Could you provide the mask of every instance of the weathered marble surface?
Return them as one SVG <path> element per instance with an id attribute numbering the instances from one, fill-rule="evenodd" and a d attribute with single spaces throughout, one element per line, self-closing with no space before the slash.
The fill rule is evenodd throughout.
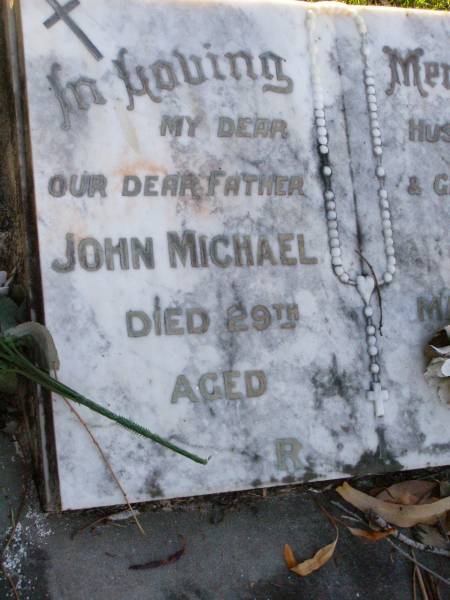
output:
<path id="1" fill-rule="evenodd" d="M 59 378 L 93 399 L 211 460 L 206 467 L 194 464 L 87 412 L 83 413 L 133 502 L 232 490 L 396 468 L 412 468 L 450 463 L 450 411 L 424 383 L 422 348 L 431 333 L 446 321 L 450 269 L 448 224 L 450 198 L 446 193 L 450 134 L 448 44 L 450 21 L 446 14 L 293 2 L 180 2 L 132 0 L 86 0 L 68 13 L 96 49 L 60 20 L 42 25 L 52 14 L 55 2 L 20 0 L 46 324 L 54 335 L 63 362 Z M 68 509 L 121 503 L 123 499 L 86 434 L 60 399 L 53 399 L 62 507 Z M 210 322 L 206 333 L 155 335 L 154 307 L 208 310 Z M 213 170 L 231 175 L 288 176 L 278 182 L 282 193 L 290 183 L 292 195 L 259 194 L 255 182 L 248 196 L 242 181 L 239 193 L 225 195 L 225 175 L 208 195 L 208 178 Z M 170 265 L 167 232 L 196 232 L 198 267 L 175 256 L 176 268 Z M 259 121 L 259 137 L 218 137 L 219 117 L 270 119 L 272 138 L 264 121 Z M 99 241 L 103 259 L 105 238 L 126 238 L 130 268 L 122 270 L 118 255 L 109 255 L 114 271 L 95 261 L 89 237 Z M 52 176 L 101 175 L 107 178 L 106 196 L 99 194 L 103 179 L 91 180 L 93 196 L 58 195 L 60 181 Z M 247 331 L 229 331 L 226 310 L 235 305 L 269 307 L 271 322 L 244 320 Z M 130 238 L 153 239 L 154 268 L 133 268 Z M 164 175 L 198 174 L 201 188 L 194 195 L 189 187 L 161 196 Z M 237 265 L 231 236 L 250 236 L 256 264 L 258 238 L 260 265 Z M 124 176 L 154 176 L 154 195 L 123 196 Z M 148 336 L 129 337 L 125 313 L 144 310 L 153 320 Z M 163 116 L 200 119 L 191 137 L 185 123 L 180 135 L 160 135 Z M 267 390 L 246 398 L 244 372 L 264 371 Z M 218 384 L 224 397 L 224 371 L 228 397 L 205 400 L 197 384 L 204 373 L 218 374 L 205 379 L 208 391 Z M 85 270 L 77 255 L 63 273 L 67 235 L 94 270 Z M 147 93 L 129 95 L 116 63 L 122 48 L 132 93 L 148 83 Z M 205 81 L 186 81 L 182 58 L 197 76 L 190 55 L 199 57 Z M 367 259 L 381 285 L 383 328 L 379 335 L 380 312 Z M 272 307 L 277 304 L 298 305 L 299 319 L 286 328 L 286 310 Z M 417 141 L 422 134 L 409 125 L 422 120 L 438 141 Z M 419 48 L 406 71 L 391 61 Z M 205 265 L 200 236 L 216 244 Z M 191 398 L 172 395 L 188 380 L 192 386 Z M 185 316 L 176 324 L 172 312 L 169 333 L 186 326 Z M 225 56 L 242 51 L 250 57 L 247 71 L 244 57 Z M 228 266 L 215 265 L 228 255 L 233 259 Z M 335 195 L 325 201 L 323 192 L 331 187 Z M 327 236 L 336 226 L 340 238 Z"/>

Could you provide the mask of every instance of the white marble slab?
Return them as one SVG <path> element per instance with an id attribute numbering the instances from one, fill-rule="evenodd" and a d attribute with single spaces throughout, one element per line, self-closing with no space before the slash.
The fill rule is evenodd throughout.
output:
<path id="1" fill-rule="evenodd" d="M 177 497 L 450 462 L 450 411 L 424 381 L 422 349 L 429 336 L 448 319 L 449 277 L 449 225 L 450 55 L 447 51 L 450 20 L 446 14 L 283 1 L 197 2 L 134 0 L 84 0 L 43 26 L 55 10 L 56 2 L 21 0 L 21 7 L 38 232 L 46 322 L 55 337 L 62 363 L 60 379 L 97 401 L 202 456 L 211 457 L 207 466 L 191 463 L 87 411 L 82 411 L 132 501 Z M 62 508 L 71 509 L 122 503 L 122 497 L 89 438 L 63 402 L 55 396 L 53 406 Z M 379 329 L 381 315 L 372 275 L 378 280 L 382 303 L 382 336 Z M 149 238 L 145 265 L 134 238 L 143 246 Z M 122 257 L 110 251 L 123 238 Z M 62 183 L 75 176 L 73 194 Z M 140 310 L 129 326 L 125 315 Z M 154 321 L 157 307 L 163 324 Z M 83 174 L 87 188 L 78 188 Z M 264 185 L 272 178 L 272 193 Z"/>

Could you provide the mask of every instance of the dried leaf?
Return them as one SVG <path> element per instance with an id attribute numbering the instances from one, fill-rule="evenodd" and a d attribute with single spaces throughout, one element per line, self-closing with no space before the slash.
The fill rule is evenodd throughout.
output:
<path id="1" fill-rule="evenodd" d="M 396 532 L 396 528 L 391 528 L 384 531 L 369 531 L 357 528 L 348 527 L 348 529 L 354 536 L 359 537 L 375 542 L 386 538 Z"/>
<path id="2" fill-rule="evenodd" d="M 295 557 L 291 548 L 287 543 L 284 547 L 284 559 L 289 569 L 290 569 L 296 566 L 297 564 Z"/>
<path id="3" fill-rule="evenodd" d="M 26 322 L 11 328 L 7 330 L 7 335 L 17 339 L 29 338 L 33 340 L 34 347 L 38 352 L 37 361 L 39 366 L 47 370 L 59 370 L 59 359 L 55 344 L 51 335 L 46 327 L 36 322 Z"/>
<path id="4" fill-rule="evenodd" d="M 429 383 L 434 378 L 442 378 L 447 377 L 442 373 L 442 368 L 447 359 L 441 358 L 436 358 L 432 359 L 426 369 L 424 374 Z"/>
<path id="5" fill-rule="evenodd" d="M 427 525 L 418 525 L 414 530 L 414 537 L 421 543 L 443 549 L 449 549 L 450 545 L 449 541 L 441 534 L 437 528 Z"/>
<path id="6" fill-rule="evenodd" d="M 110 521 L 117 521 L 126 520 L 132 518 L 134 518 L 140 514 L 139 510 L 134 509 L 132 510 L 126 510 L 115 513 L 112 514 L 107 516 L 106 519 Z"/>
<path id="7" fill-rule="evenodd" d="M 425 348 L 425 356 L 430 359 L 440 356 L 443 354 L 442 350 L 449 346 L 450 338 L 450 328 L 447 326 L 445 329 L 441 330 L 433 337 Z M 445 349 L 444 352 L 445 355 Z"/>
<path id="8" fill-rule="evenodd" d="M 444 523 L 443 524 L 444 529 L 448 536 L 449 534 L 450 536 L 450 512 L 448 512 L 445 518 L 444 520 L 443 518 Z"/>
<path id="9" fill-rule="evenodd" d="M 298 575 L 304 577 L 319 569 L 327 563 L 332 558 L 338 541 L 339 535 L 337 528 L 336 529 L 336 536 L 335 541 L 319 549 L 313 557 L 297 564 L 293 553 L 290 547 L 286 544 L 284 551 L 284 555 L 286 563 L 289 569 Z"/>
<path id="10" fill-rule="evenodd" d="M 439 487 L 440 497 L 443 498 L 449 496 L 450 496 L 450 482 L 448 481 L 442 481 L 439 483 Z"/>
<path id="11" fill-rule="evenodd" d="M 185 552 L 186 546 L 186 541 L 184 537 L 182 537 L 182 547 L 177 551 L 170 555 L 166 558 L 157 560 L 150 561 L 146 563 L 133 565 L 129 566 L 129 570 L 142 570 L 158 568 L 162 566 L 166 566 L 174 563 L 178 561 L 182 557 Z"/>
<path id="12" fill-rule="evenodd" d="M 346 481 L 343 485 L 339 486 L 336 490 L 342 498 L 363 512 L 373 511 L 389 523 L 399 527 L 412 527 L 420 523 L 427 524 L 433 524 L 439 517 L 444 515 L 450 508 L 450 498 L 443 499 L 427 504 L 406 506 L 380 500 L 353 488 Z"/>
<path id="13" fill-rule="evenodd" d="M 431 496 L 432 492 L 437 489 L 437 483 L 432 481 L 420 480 L 409 480 L 394 484 L 378 493 L 376 496 L 379 500 L 405 505 L 413 505 L 429 503 L 435 500 Z"/>
<path id="14" fill-rule="evenodd" d="M 450 356 L 450 345 L 441 347 L 440 348 L 436 346 L 430 345 L 430 348 L 440 356 Z"/>
<path id="15" fill-rule="evenodd" d="M 430 361 L 425 371 L 425 377 L 430 387 L 434 388 L 443 403 L 450 404 L 450 327 L 448 326 L 436 334 L 425 348 L 425 355 Z"/>

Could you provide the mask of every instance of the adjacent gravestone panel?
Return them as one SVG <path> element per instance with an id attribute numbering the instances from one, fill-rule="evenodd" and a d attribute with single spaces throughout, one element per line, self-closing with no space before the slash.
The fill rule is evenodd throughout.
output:
<path id="1" fill-rule="evenodd" d="M 447 14 L 282 2 L 191 2 L 100 0 L 69 2 L 20 0 L 38 232 L 46 324 L 54 335 L 61 357 L 60 379 L 96 401 L 210 460 L 207 466 L 197 465 L 84 410 L 83 414 L 132 501 L 234 490 L 397 468 L 411 468 L 450 463 L 449 409 L 424 381 L 423 345 L 448 318 L 449 233 L 450 56 L 445 55 L 450 24 Z M 120 503 L 124 500 L 83 428 L 58 397 L 53 405 L 62 507 L 70 509 Z"/>

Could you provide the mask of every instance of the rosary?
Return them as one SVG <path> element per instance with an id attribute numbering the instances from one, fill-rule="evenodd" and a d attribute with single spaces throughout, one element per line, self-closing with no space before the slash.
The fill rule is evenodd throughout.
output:
<path id="1" fill-rule="evenodd" d="M 375 273 L 368 275 L 361 273 L 352 279 L 343 264 L 337 214 L 337 204 L 333 188 L 332 170 L 329 157 L 328 134 L 318 59 L 318 44 L 316 38 L 316 15 L 314 10 L 309 10 L 306 18 L 311 58 L 312 82 L 315 125 L 324 184 L 324 197 L 332 268 L 337 278 L 344 284 L 354 286 L 363 300 L 364 306 L 363 311 L 366 324 L 366 341 L 370 364 L 371 384 L 366 398 L 374 403 L 376 417 L 384 417 L 384 404 L 388 399 L 388 392 L 382 388 L 380 380 L 380 366 L 377 359 L 379 351 L 377 341 L 377 330 L 373 323 L 373 310 L 371 302 L 375 288 L 380 288 L 392 283 L 396 263 L 388 195 L 385 186 L 385 171 L 382 158 L 383 153 L 374 77 L 368 62 L 369 54 L 367 28 L 363 19 L 357 12 L 344 8 L 354 16 L 360 37 L 360 52 L 362 57 L 365 95 L 367 104 L 372 152 L 374 157 L 375 172 L 382 225 L 386 266 L 380 281 L 376 280 Z"/>

